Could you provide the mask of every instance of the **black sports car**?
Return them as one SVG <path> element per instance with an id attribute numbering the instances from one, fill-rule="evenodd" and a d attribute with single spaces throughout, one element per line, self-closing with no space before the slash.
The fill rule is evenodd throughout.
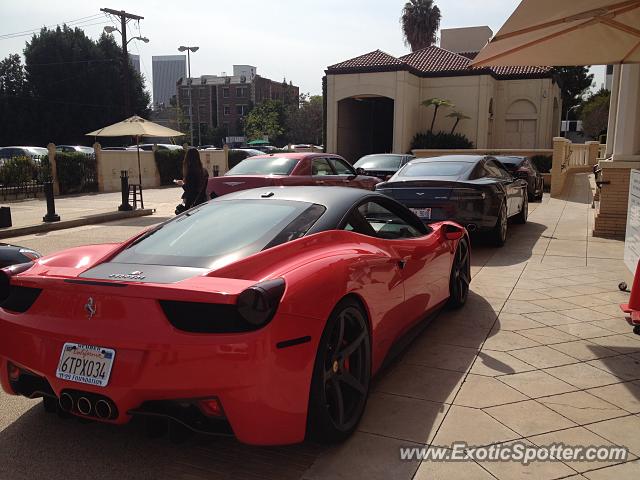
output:
<path id="1" fill-rule="evenodd" d="M 371 154 L 360 158 L 353 166 L 363 175 L 375 176 L 383 180 L 387 180 L 403 166 L 415 157 L 411 155 L 401 154 Z"/>
<path id="2" fill-rule="evenodd" d="M 506 240 L 508 218 L 513 217 L 519 223 L 526 223 L 528 212 L 527 183 L 521 179 L 515 178 L 492 156 L 457 155 L 431 158 L 421 158 L 412 160 L 387 181 L 376 185 L 376 190 L 386 194 L 404 204 L 426 223 L 444 220 L 453 220 L 464 226 L 470 231 L 482 231 L 489 232 L 496 246 L 502 246 Z"/>
<path id="3" fill-rule="evenodd" d="M 515 177 L 520 178 L 527 181 L 528 187 L 528 196 L 530 201 L 541 200 L 543 196 L 544 180 L 542 176 L 529 158 L 521 156 L 497 156 L 496 159 L 501 162 L 506 169 Z"/>
<path id="4" fill-rule="evenodd" d="M 0 268 L 4 268 L 15 264 L 26 263 L 41 257 L 41 254 L 31 249 L 8 244 L 0 243 Z"/>

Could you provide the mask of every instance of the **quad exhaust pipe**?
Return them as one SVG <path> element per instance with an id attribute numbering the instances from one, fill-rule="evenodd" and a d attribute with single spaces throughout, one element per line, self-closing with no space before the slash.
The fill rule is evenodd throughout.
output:
<path id="1" fill-rule="evenodd" d="M 102 420 L 108 420 L 117 416 L 117 411 L 114 404 L 107 398 L 92 399 L 84 395 L 77 397 L 68 392 L 63 392 L 60 396 L 58 402 L 60 409 L 65 412 L 70 413 L 76 412 L 84 416 L 92 416 Z"/>

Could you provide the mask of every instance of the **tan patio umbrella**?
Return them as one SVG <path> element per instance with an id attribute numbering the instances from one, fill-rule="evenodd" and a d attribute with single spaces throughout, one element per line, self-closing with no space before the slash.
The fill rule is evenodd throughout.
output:
<path id="1" fill-rule="evenodd" d="M 480 52 L 471 64 L 476 67 L 489 66 L 543 65 L 550 66 L 640 63 L 640 0 L 523 0 L 496 35 Z"/>
<path id="2" fill-rule="evenodd" d="M 185 135 L 183 133 L 163 126 L 134 115 L 122 121 L 86 134 L 88 136 L 116 137 L 123 136 L 131 136 L 136 137 L 137 155 L 139 174 L 139 180 L 141 186 L 142 184 L 141 176 L 140 155 L 139 143 L 141 137 L 173 137 Z"/>

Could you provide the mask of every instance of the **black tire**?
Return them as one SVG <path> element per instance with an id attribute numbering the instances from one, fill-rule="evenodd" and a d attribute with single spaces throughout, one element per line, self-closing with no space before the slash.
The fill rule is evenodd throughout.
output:
<path id="1" fill-rule="evenodd" d="M 449 308 L 459 308 L 464 305 L 468 296 L 469 286 L 471 280 L 470 267 L 470 255 L 469 244 L 466 238 L 462 238 L 458 244 L 454 258 L 450 278 L 450 296 L 448 302 Z"/>
<path id="2" fill-rule="evenodd" d="M 506 243 L 508 223 L 506 204 L 503 202 L 501 206 L 499 211 L 497 220 L 495 225 L 491 232 L 491 239 L 493 244 L 497 247 L 502 247 Z"/>
<path id="3" fill-rule="evenodd" d="M 324 443 L 333 443 L 342 441 L 349 437 L 356 428 L 363 414 L 368 395 L 371 372 L 371 349 L 368 322 L 366 316 L 358 302 L 350 298 L 345 298 L 337 304 L 327 322 L 318 346 L 311 385 L 307 426 L 308 435 L 312 440 Z"/>
<path id="4" fill-rule="evenodd" d="M 521 210 L 514 218 L 515 222 L 519 224 L 526 224 L 528 216 L 528 198 L 526 194 L 523 197 L 523 205 Z"/>

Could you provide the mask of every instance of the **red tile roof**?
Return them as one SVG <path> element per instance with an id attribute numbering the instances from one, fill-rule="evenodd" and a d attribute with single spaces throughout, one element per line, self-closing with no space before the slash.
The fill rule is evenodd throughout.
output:
<path id="1" fill-rule="evenodd" d="M 550 75 L 550 68 L 546 67 L 526 66 L 511 66 L 480 68 L 474 68 L 468 67 L 477 52 L 467 52 L 455 53 L 436 46 L 430 46 L 425 48 L 397 58 L 379 50 L 327 67 L 327 73 L 337 74 L 366 72 L 407 70 L 420 76 L 447 76 L 485 74 L 489 74 L 499 79 L 504 78 L 530 78 Z"/>
<path id="2" fill-rule="evenodd" d="M 404 62 L 411 67 L 421 72 L 430 72 L 453 71 L 468 70 L 469 59 L 455 53 L 440 48 L 435 46 L 430 46 L 399 58 Z"/>
<path id="3" fill-rule="evenodd" d="M 334 65 L 328 67 L 328 69 L 333 70 L 351 69 L 390 66 L 402 66 L 403 62 L 399 59 L 388 54 L 380 50 L 376 50 L 371 52 Z"/>

